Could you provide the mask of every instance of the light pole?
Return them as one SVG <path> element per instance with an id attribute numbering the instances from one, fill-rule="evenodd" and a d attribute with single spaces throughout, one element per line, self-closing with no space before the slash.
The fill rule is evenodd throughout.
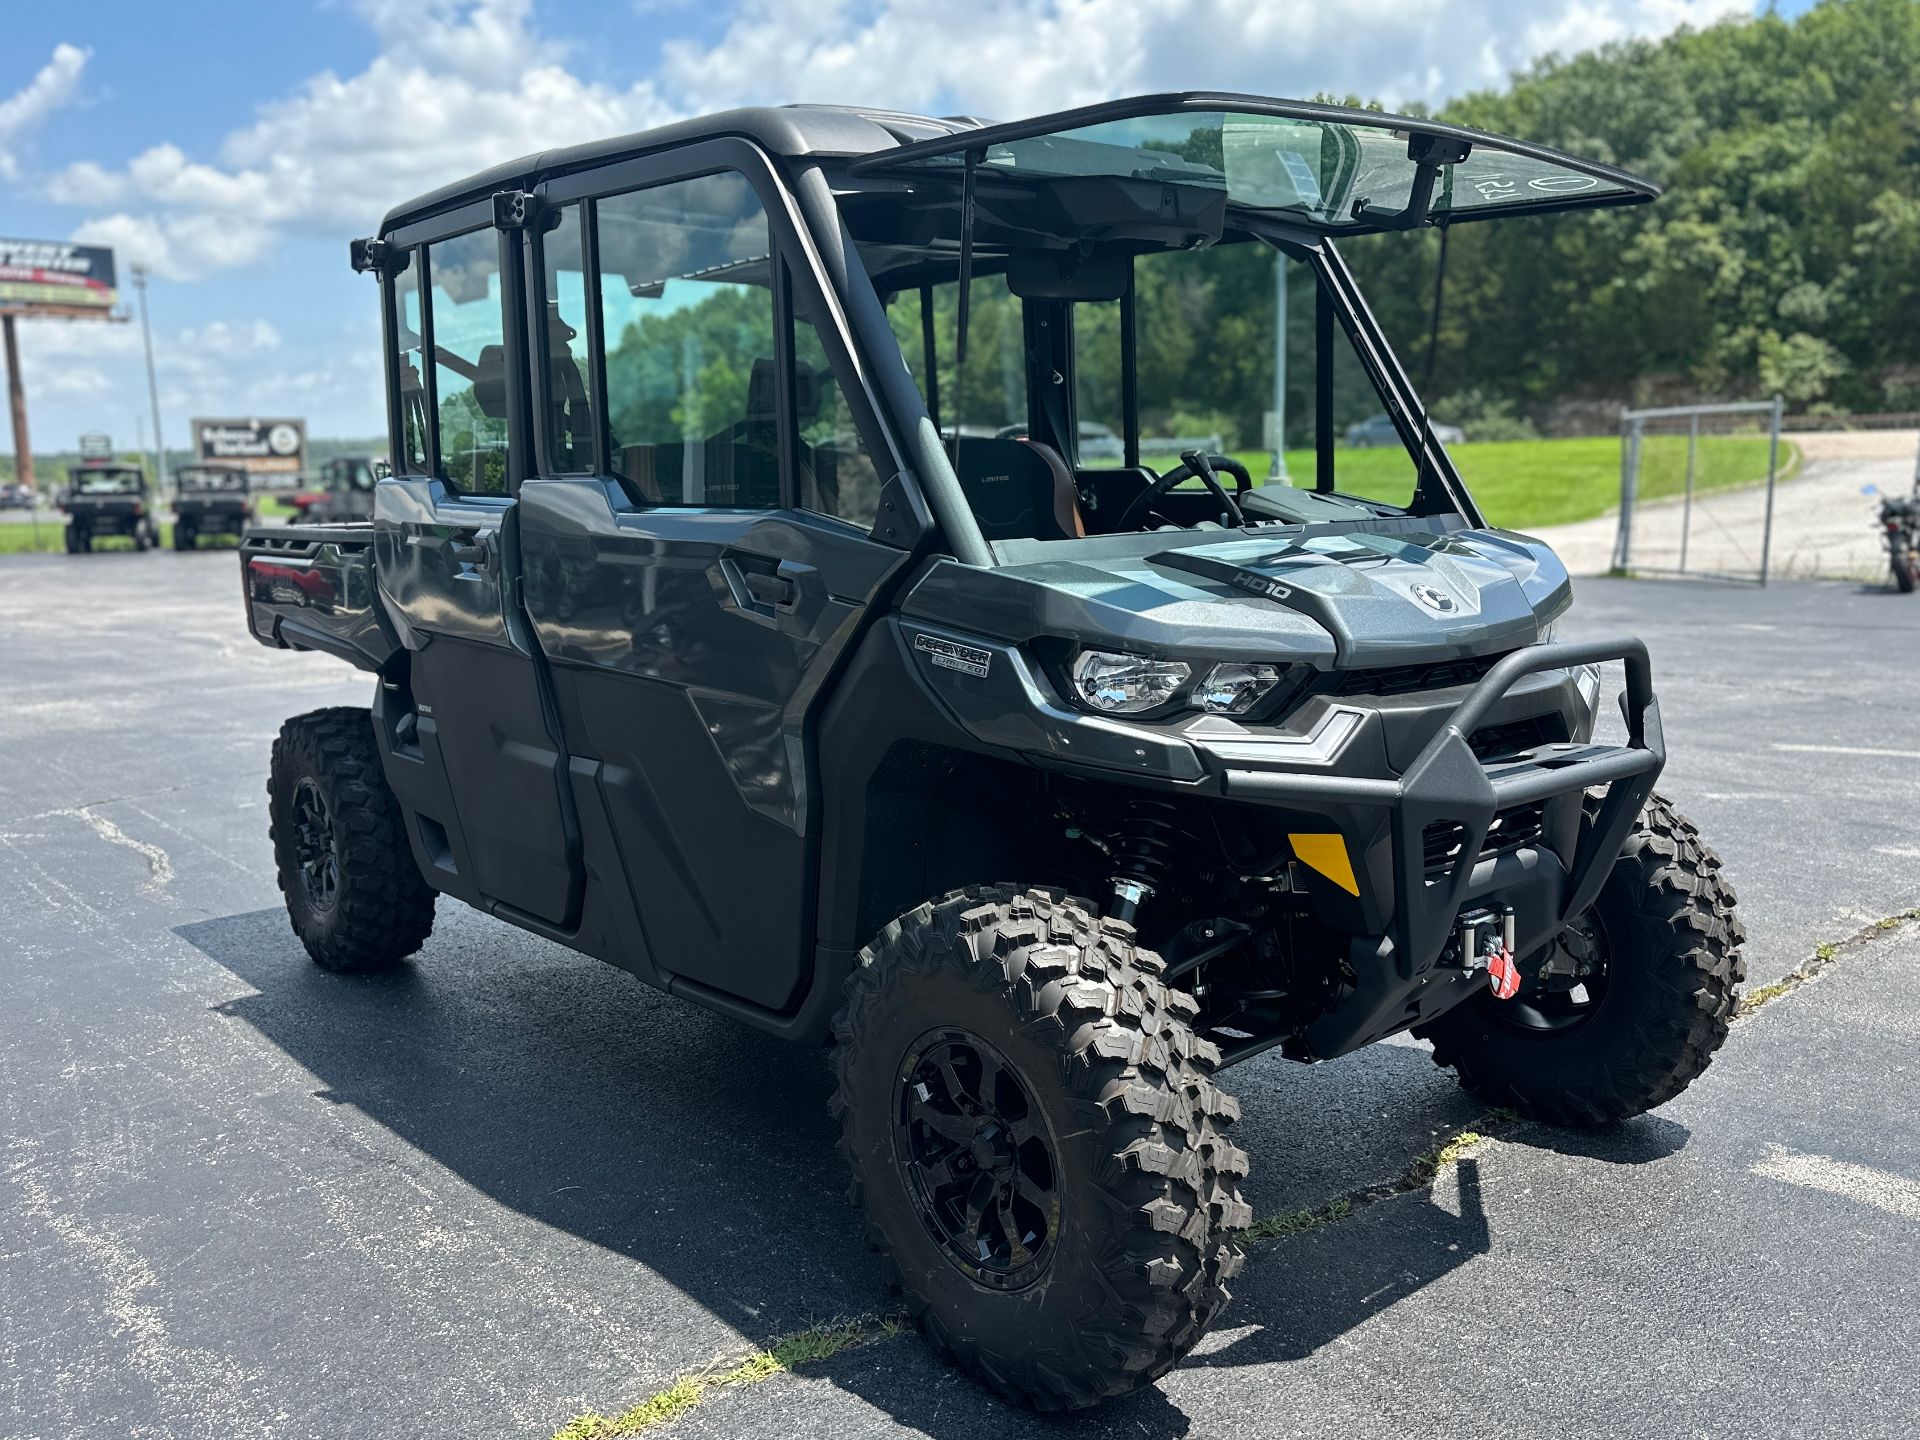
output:
<path id="1" fill-rule="evenodd" d="M 1285 441 L 1286 387 L 1286 339 L 1288 306 L 1287 283 L 1287 258 L 1284 252 L 1275 247 L 1275 294 L 1276 310 L 1274 330 L 1274 344 L 1273 449 L 1270 479 L 1284 482 L 1289 479 L 1284 452 Z"/>
<path id="2" fill-rule="evenodd" d="M 156 472 L 156 495 L 163 500 L 167 490 L 167 472 L 164 443 L 162 435 L 147 297 L 147 283 L 150 272 L 147 266 L 135 263 L 131 271 L 134 284 L 139 293 L 145 360 L 155 440 Z"/>

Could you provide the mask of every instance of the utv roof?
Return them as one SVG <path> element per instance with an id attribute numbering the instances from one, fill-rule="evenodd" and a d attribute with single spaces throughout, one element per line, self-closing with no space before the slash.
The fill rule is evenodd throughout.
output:
<path id="1" fill-rule="evenodd" d="M 1059 151 L 1122 150 L 1136 146 L 1165 154 L 1164 138 L 1133 138 L 1128 126 L 1184 123 L 1185 116 L 1324 126 L 1406 147 L 1404 164 L 1412 164 L 1416 145 L 1450 165 L 1470 152 L 1505 157 L 1536 178 L 1525 194 L 1488 196 L 1484 182 L 1467 182 L 1482 195 L 1464 194 L 1445 220 L 1651 201 L 1659 187 L 1612 167 L 1525 142 L 1427 119 L 1328 105 L 1222 92 L 1182 92 L 1111 101 L 999 125 L 971 117 L 930 117 L 870 108 L 816 105 L 735 109 L 634 134 L 525 156 L 424 194 L 387 212 L 381 233 L 510 188 L 528 189 L 554 175 L 718 137 L 743 137 L 778 158 L 850 157 L 850 172 L 869 172 L 909 166 L 922 170 L 960 166 L 964 152 L 988 153 L 1027 174 L 1083 173 L 1084 160 L 1059 170 Z M 1397 228 L 1389 222 L 1362 221 L 1357 211 L 1341 229 Z M 1229 177 L 1229 201 L 1238 200 Z"/>

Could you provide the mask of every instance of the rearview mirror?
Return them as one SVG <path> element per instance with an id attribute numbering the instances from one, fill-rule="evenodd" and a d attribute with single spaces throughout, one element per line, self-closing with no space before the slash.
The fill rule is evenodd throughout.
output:
<path id="1" fill-rule="evenodd" d="M 1024 299 L 1075 301 L 1117 301 L 1127 288 L 1130 275 L 1129 256 L 1121 255 L 1084 256 L 1076 252 L 1015 251 L 1008 256 L 1006 279 L 1010 292 Z"/>

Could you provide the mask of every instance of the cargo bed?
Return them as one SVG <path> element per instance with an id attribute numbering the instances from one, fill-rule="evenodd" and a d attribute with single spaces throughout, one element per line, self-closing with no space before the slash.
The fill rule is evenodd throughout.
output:
<path id="1" fill-rule="evenodd" d="M 251 632 L 268 647 L 329 653 L 367 670 L 380 672 L 400 646 L 376 598 L 373 567 L 374 530 L 371 521 L 335 524 L 297 524 L 249 527 L 239 549 L 244 592 Z"/>

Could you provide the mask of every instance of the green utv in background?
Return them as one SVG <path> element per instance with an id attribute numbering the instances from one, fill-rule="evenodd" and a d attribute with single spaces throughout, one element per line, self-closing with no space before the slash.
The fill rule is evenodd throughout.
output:
<path id="1" fill-rule="evenodd" d="M 1250 1217 L 1221 1071 L 1265 1052 L 1314 1063 L 1410 1029 L 1485 1100 L 1558 1124 L 1603 1124 L 1663 1103 L 1700 1074 L 1725 1036 L 1742 973 L 1733 894 L 1693 827 L 1652 791 L 1665 751 L 1646 651 L 1637 640 L 1555 642 L 1572 585 L 1544 544 L 1487 527 L 1339 256 L 1342 236 L 1650 200 L 1653 187 L 1605 166 L 1428 121 L 1249 96 L 1152 96 L 1004 126 L 827 107 L 740 111 L 510 163 L 398 207 L 352 259 L 378 281 L 393 462 L 365 523 L 252 530 L 241 551 L 250 625 L 262 644 L 335 654 L 376 676 L 371 710 L 327 709 L 287 721 L 271 760 L 271 837 L 292 926 L 318 964 L 343 972 L 393 966 L 424 943 L 444 894 L 772 1034 L 833 1047 L 841 1138 L 872 1241 L 928 1338 L 987 1385 L 1045 1409 L 1087 1406 L 1165 1374 L 1222 1311 Z M 1203 379 L 1218 320 L 1183 302 L 1202 266 L 1252 263 L 1299 279 L 1315 473 L 1268 485 L 1202 446 L 1155 470 L 1143 428 L 1176 428 L 1154 368 L 1175 352 Z M 1393 480 L 1347 467 L 1343 427 L 1385 413 L 1407 462 Z M 1594 739 L 1613 663 L 1624 667 L 1623 742 Z"/>

